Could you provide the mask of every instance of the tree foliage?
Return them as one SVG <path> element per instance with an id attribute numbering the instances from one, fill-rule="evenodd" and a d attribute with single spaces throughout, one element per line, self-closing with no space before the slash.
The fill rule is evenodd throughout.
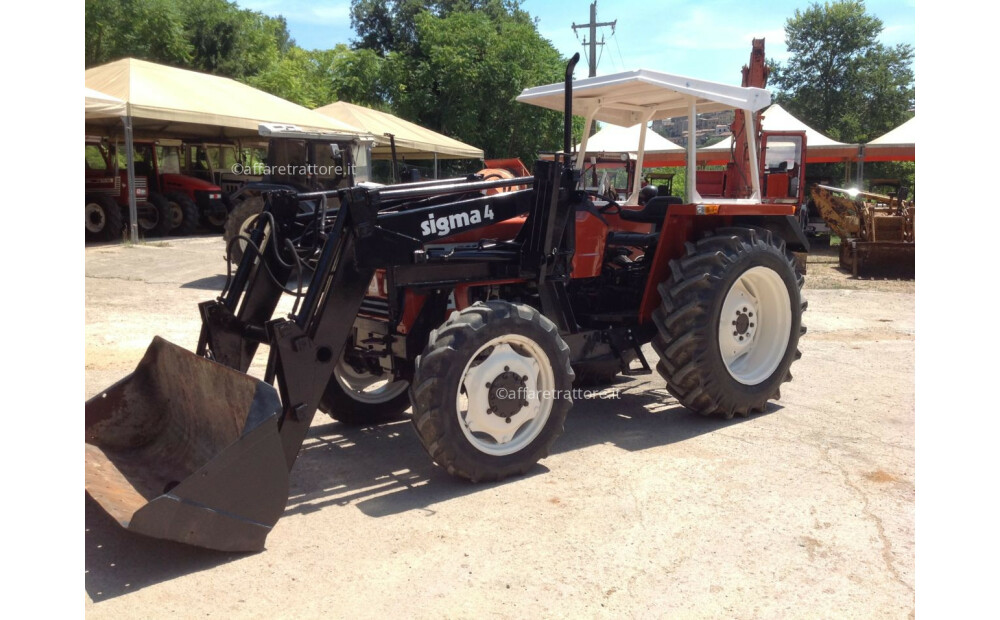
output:
<path id="1" fill-rule="evenodd" d="M 359 37 L 353 54 L 344 50 L 338 60 L 337 95 L 344 100 L 387 108 L 413 122 L 483 148 L 487 157 L 516 156 L 531 162 L 540 150 L 557 150 L 562 142 L 561 114 L 514 102 L 522 88 L 561 81 L 565 62 L 548 41 L 541 37 L 529 15 L 521 9 L 519 2 L 504 0 L 456 0 L 433 2 L 398 0 L 387 3 L 357 0 L 352 4 L 352 21 Z"/>
<path id="2" fill-rule="evenodd" d="M 241 9 L 234 3 L 223 0 L 85 0 L 85 64 L 90 67 L 129 57 L 240 79 L 257 74 L 274 65 L 293 45 L 283 18 L 273 18 L 254 11 Z"/>
<path id="3" fill-rule="evenodd" d="M 844 0 L 822 4 L 814 3 L 804 10 L 796 10 L 785 26 L 786 44 L 791 57 L 786 64 L 775 64 L 771 82 L 779 89 L 777 100 L 806 123 L 843 142 L 864 142 L 879 136 L 907 120 L 914 101 L 913 47 L 909 45 L 884 46 L 877 39 L 885 27 L 880 19 L 867 13 L 863 0 Z"/>
<path id="4" fill-rule="evenodd" d="M 165 64 L 230 77 L 307 107 L 318 107 L 339 99 L 387 111 L 485 150 L 487 156 L 518 156 L 530 163 L 540 150 L 558 150 L 562 143 L 561 114 L 514 102 L 517 95 L 526 87 L 561 81 L 565 62 L 549 42 L 540 36 L 534 21 L 517 0 L 353 0 L 351 18 L 357 37 L 352 47 L 342 43 L 329 50 L 303 50 L 290 39 L 285 20 L 241 8 L 227 0 L 86 0 L 86 63 L 88 67 L 130 56 Z"/>

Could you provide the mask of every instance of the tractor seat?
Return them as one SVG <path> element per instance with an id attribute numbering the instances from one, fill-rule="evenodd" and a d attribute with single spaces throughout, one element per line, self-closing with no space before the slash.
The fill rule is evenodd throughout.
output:
<path id="1" fill-rule="evenodd" d="M 631 210 L 623 207 L 618 214 L 621 219 L 632 222 L 659 224 L 663 223 L 668 210 L 669 205 L 676 204 L 683 204 L 683 198 L 676 196 L 655 196 L 646 201 L 641 210 Z"/>

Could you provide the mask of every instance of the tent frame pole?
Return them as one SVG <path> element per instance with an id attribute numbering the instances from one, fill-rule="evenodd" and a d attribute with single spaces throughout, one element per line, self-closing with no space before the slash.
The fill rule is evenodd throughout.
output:
<path id="1" fill-rule="evenodd" d="M 138 235 L 138 226 L 137 209 L 135 193 L 134 153 L 133 138 L 132 121 L 129 104 L 126 104 L 126 114 L 122 119 L 124 128 L 127 163 L 127 174 L 130 234 L 131 243 L 137 244 L 139 240 Z"/>

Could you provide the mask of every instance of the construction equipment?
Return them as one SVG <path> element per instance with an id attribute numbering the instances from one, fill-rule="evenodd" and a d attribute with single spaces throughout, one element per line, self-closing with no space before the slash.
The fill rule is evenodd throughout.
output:
<path id="1" fill-rule="evenodd" d="M 668 391 L 693 412 L 728 417 L 762 411 L 791 377 L 805 306 L 790 250 L 809 247 L 794 216 L 795 205 L 761 200 L 761 177 L 751 173 L 749 197 L 686 201 L 670 196 L 652 197 L 639 206 L 637 191 L 624 203 L 596 200 L 577 187 L 583 162 L 572 157 L 571 117 L 576 105 L 592 120 L 612 120 L 637 114 L 671 116 L 740 107 L 751 117 L 771 101 L 768 92 L 642 70 L 572 82 L 577 54 L 566 67 L 565 82 L 526 90 L 518 100 L 564 110 L 564 148 L 554 161 L 536 161 L 532 177 L 447 179 L 392 186 L 270 192 L 248 235 L 239 266 L 218 299 L 201 303 L 202 331 L 194 354 L 157 337 L 133 374 L 86 402 L 86 481 L 88 493 L 123 526 L 138 533 L 222 550 L 259 550 L 285 507 L 290 472 L 317 408 L 345 422 L 378 423 L 412 408 L 413 428 L 432 459 L 449 473 L 479 482 L 523 474 L 548 454 L 571 407 L 575 369 L 606 368 L 629 375 L 653 372 L 640 347 L 652 341 Z M 245 374 L 260 344 L 268 345 L 268 363 L 262 382 Z M 286 291 L 296 295 L 297 303 L 288 317 L 271 318 L 279 299 Z M 310 273 L 306 291 L 285 288 L 291 276 Z M 758 156 L 753 132 L 745 132 L 753 170 Z"/>
<path id="2" fill-rule="evenodd" d="M 831 229 L 840 239 L 839 263 L 841 267 L 850 271 L 854 277 L 886 277 L 913 278 L 915 274 L 915 205 L 904 199 L 905 192 L 896 191 L 889 195 L 817 184 L 811 188 L 812 201 Z"/>

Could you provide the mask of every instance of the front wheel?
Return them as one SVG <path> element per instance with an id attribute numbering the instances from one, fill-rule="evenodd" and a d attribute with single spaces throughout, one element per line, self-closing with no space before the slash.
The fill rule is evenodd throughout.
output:
<path id="1" fill-rule="evenodd" d="M 138 214 L 138 227 L 149 237 L 167 236 L 171 228 L 171 209 L 169 203 L 164 196 L 154 193 L 149 193 L 147 204 L 142 207 Z"/>
<path id="2" fill-rule="evenodd" d="M 170 212 L 171 234 L 179 236 L 184 236 L 192 234 L 196 232 L 199 218 L 199 210 L 196 203 L 188 196 L 179 192 L 172 192 L 164 196 L 169 205 Z"/>
<path id="3" fill-rule="evenodd" d="M 476 304 L 453 314 L 441 327 L 433 332 L 422 355 L 417 358 L 411 392 L 414 425 L 421 441 L 433 460 L 451 474 L 477 481 L 493 481 L 524 473 L 547 455 L 552 444 L 562 431 L 566 415 L 572 404 L 571 392 L 574 375 L 569 363 L 569 349 L 551 321 L 529 306 L 497 301 Z"/>
<path id="4" fill-rule="evenodd" d="M 780 398 L 780 384 L 791 379 L 790 365 L 801 356 L 797 348 L 800 335 L 806 332 L 800 320 L 807 304 L 801 297 L 802 277 L 796 273 L 794 260 L 782 241 L 763 229 L 732 228 L 719 230 L 713 235 L 688 246 L 685 257 L 671 261 L 671 277 L 660 285 L 661 305 L 652 316 L 658 332 L 652 344 L 660 358 L 657 369 L 667 382 L 667 389 L 685 407 L 704 415 L 718 414 L 727 418 L 764 410 L 768 400 Z"/>
<path id="5" fill-rule="evenodd" d="M 230 259 L 235 264 L 239 264 L 246 247 L 246 239 L 241 239 L 232 243 L 233 239 L 242 237 L 249 238 L 257 217 L 263 210 L 265 204 L 262 196 L 251 196 L 236 204 L 230 212 L 226 220 L 224 228 L 224 239 L 226 246 L 230 253 Z M 265 242 L 268 237 L 265 233 Z"/>

